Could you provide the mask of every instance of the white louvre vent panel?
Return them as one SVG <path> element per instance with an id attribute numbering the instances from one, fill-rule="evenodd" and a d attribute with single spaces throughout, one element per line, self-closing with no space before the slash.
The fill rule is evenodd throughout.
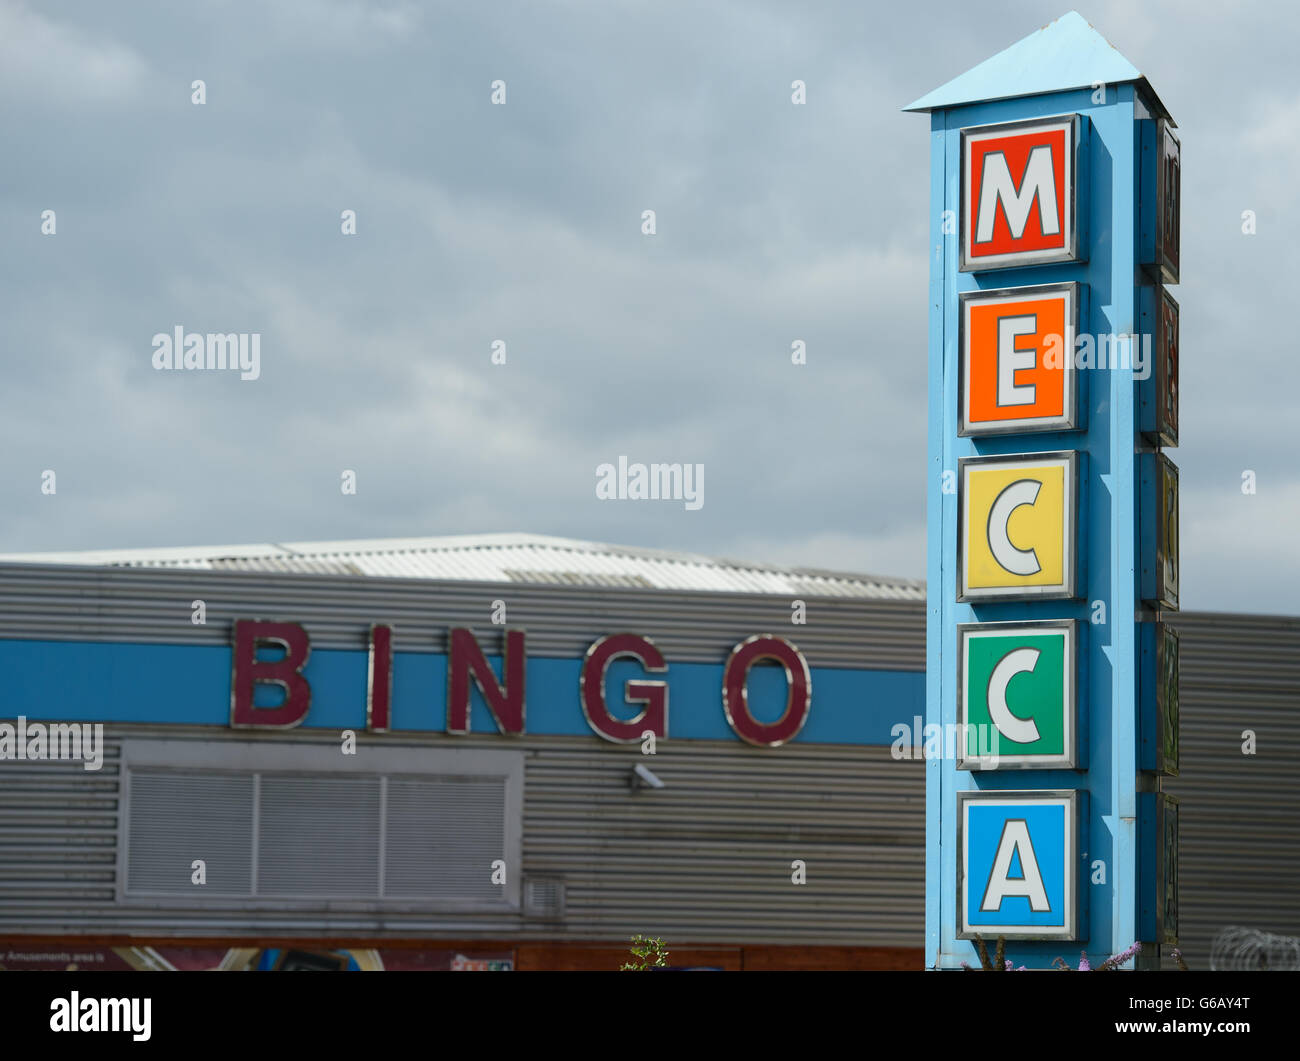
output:
<path id="1" fill-rule="evenodd" d="M 253 780 L 250 775 L 216 774 L 201 775 L 161 772 L 135 772 L 131 778 L 127 890 L 136 893 L 161 893 L 192 896 L 201 889 L 204 895 L 248 895 L 251 889 L 252 861 Z M 193 883 L 194 860 L 203 860 L 207 879 L 202 886 Z"/>
<path id="2" fill-rule="evenodd" d="M 356 776 L 328 778 L 263 775 L 260 784 L 257 889 L 258 896 L 331 897 L 358 899 L 378 899 L 379 889 L 381 778 Z"/>
<path id="3" fill-rule="evenodd" d="M 271 739 L 252 743 L 218 740 L 128 741 L 123 756 L 127 791 L 126 872 L 121 902 L 141 904 L 169 896 L 223 917 L 240 910 L 308 913 L 333 908 L 355 911 L 495 910 L 518 907 L 519 887 L 509 881 L 509 866 L 519 870 L 524 758 L 517 752 L 413 749 L 392 745 L 367 749 L 365 761 L 340 756 L 334 743 Z M 205 861 L 208 881 L 202 887 L 190 881 L 195 858 Z M 494 863 L 505 863 L 506 878 L 493 883 Z M 174 758 L 178 769 L 159 769 L 151 763 Z M 223 763 L 238 764 L 243 770 L 219 769 Z"/>
<path id="4" fill-rule="evenodd" d="M 501 897 L 501 886 L 492 882 L 493 862 L 504 857 L 505 779 L 448 778 L 439 780 L 391 779 L 388 786 L 386 830 L 385 895 L 395 897 L 474 898 L 488 901 Z"/>

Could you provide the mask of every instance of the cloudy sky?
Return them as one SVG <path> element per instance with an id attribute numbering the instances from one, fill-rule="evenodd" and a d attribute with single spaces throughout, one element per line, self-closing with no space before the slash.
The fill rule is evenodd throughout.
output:
<path id="1" fill-rule="evenodd" d="M 715 2 L 394 3 L 336 0 L 120 4 L 0 1 L 0 97 L 5 143 L 0 199 L 3 386 L 0 390 L 0 552 L 522 531 L 904 576 L 924 575 L 928 121 L 900 107 L 1067 11 L 1066 3 L 910 4 Z M 1297 341 L 1274 313 L 1295 304 L 1300 92 L 1293 51 L 1300 15 L 1269 6 L 1099 0 L 1081 12 L 1149 77 L 1178 122 L 1183 144 L 1181 476 L 1184 608 L 1296 613 L 1300 586 Z M 604 503 L 595 496 L 596 465 L 619 457 L 705 464 L 705 505 Z M 151 337 L 180 326 L 190 331 L 261 333 L 261 377 L 153 370 Z M 791 105 L 792 80 L 807 82 L 807 105 Z M 1241 234 L 1242 210 L 1257 211 L 1257 235 Z M 356 236 L 341 234 L 341 211 L 356 211 Z M 807 343 L 807 365 L 790 364 L 793 340 Z M 492 81 L 506 82 L 506 106 L 491 104 Z M 340 491 L 342 470 L 356 471 L 356 495 Z M 1256 472 L 1258 493 L 1241 494 L 1243 470 Z M 41 234 L 42 211 L 55 210 L 56 235 Z M 206 82 L 206 104 L 191 103 L 193 80 Z M 41 493 L 44 470 L 56 471 L 56 494 Z M 646 209 L 656 211 L 656 235 L 640 231 Z M 506 365 L 490 360 L 496 339 L 506 342 Z"/>

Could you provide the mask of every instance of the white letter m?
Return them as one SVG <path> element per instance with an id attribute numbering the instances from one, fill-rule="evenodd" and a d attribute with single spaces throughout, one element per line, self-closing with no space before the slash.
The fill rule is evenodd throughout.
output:
<path id="1" fill-rule="evenodd" d="M 1022 239 L 1035 197 L 1039 205 L 1040 228 L 1043 235 L 1054 235 L 1060 232 L 1051 148 L 1045 144 L 1031 148 L 1019 188 L 1013 182 L 1005 156 L 1002 152 L 990 153 L 984 157 L 975 240 L 976 244 L 992 241 L 998 202 L 1002 203 L 1013 239 Z"/>

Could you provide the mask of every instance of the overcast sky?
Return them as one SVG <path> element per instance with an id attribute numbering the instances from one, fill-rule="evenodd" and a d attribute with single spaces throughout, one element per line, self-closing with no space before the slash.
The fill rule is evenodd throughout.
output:
<path id="1" fill-rule="evenodd" d="M 116 4 L 0 1 L 0 98 L 5 144 L 1 190 L 0 552 L 525 531 L 766 561 L 917 577 L 924 576 L 928 119 L 899 108 L 1067 11 L 1066 3 L 390 3 L 335 0 Z M 1295 306 L 1300 94 L 1294 51 L 1300 13 L 1277 6 L 1099 0 L 1080 12 L 1147 75 L 1178 122 L 1183 144 L 1181 475 L 1183 608 L 1300 613 L 1300 472 L 1296 457 L 1298 345 L 1283 313 Z M 596 465 L 619 458 L 705 464 L 705 506 L 597 500 Z M 154 371 L 152 336 L 174 330 L 261 333 L 261 375 Z M 357 236 L 342 235 L 340 213 L 356 210 Z M 807 105 L 791 105 L 792 80 L 807 82 Z M 1242 210 L 1257 211 L 1257 235 L 1241 234 Z M 790 364 L 793 340 L 807 342 L 807 365 Z M 357 472 L 356 495 L 340 491 L 342 470 Z M 56 235 L 41 234 L 43 210 L 56 211 Z M 1258 493 L 1242 495 L 1244 469 L 1256 472 Z M 191 103 L 193 80 L 206 82 L 206 104 Z M 506 82 L 506 106 L 490 102 L 496 79 Z M 646 209 L 656 211 L 657 234 L 641 234 Z M 53 497 L 40 490 L 45 469 L 58 475 Z M 506 365 L 490 361 L 496 339 L 506 342 Z"/>

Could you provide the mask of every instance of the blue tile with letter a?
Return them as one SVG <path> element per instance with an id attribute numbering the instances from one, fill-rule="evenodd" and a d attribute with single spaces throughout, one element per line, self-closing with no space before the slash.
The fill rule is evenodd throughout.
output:
<path id="1" fill-rule="evenodd" d="M 958 792 L 958 937 L 1059 940 L 1078 939 L 1080 894 L 1081 851 L 1085 850 L 1080 828 L 1086 827 L 1085 793 L 1070 790 L 1008 791 L 987 790 Z"/>

